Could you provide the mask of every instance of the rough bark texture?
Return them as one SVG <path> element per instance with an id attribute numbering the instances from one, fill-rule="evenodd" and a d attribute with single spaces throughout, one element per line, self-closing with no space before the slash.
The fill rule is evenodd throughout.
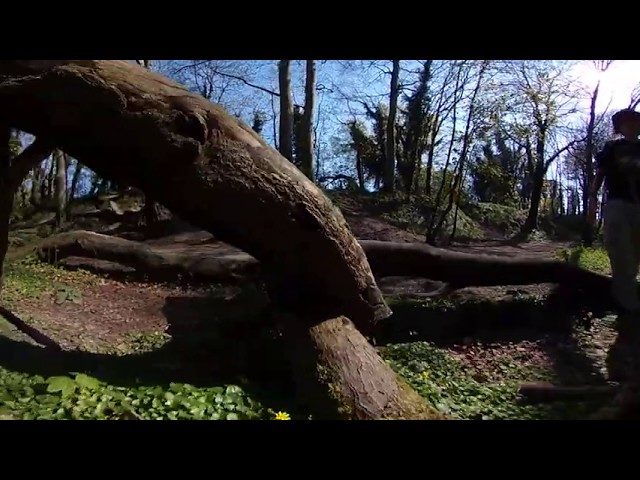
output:
<path id="1" fill-rule="evenodd" d="M 304 329 L 293 319 L 284 319 L 283 324 L 288 334 L 292 370 L 300 388 L 299 397 L 304 404 L 315 405 L 313 419 L 445 419 L 443 415 L 426 405 L 419 395 L 395 375 L 389 366 L 380 358 L 375 349 L 357 330 L 351 321 L 344 316 L 319 322 L 310 329 Z M 317 386 L 329 385 L 328 389 Z"/>
<path id="2" fill-rule="evenodd" d="M 21 130 L 48 138 L 58 147 L 105 177 L 127 185 L 133 185 L 147 192 L 185 220 L 213 233 L 215 237 L 239 248 L 258 259 L 269 276 L 271 293 L 277 306 L 306 320 L 304 328 L 314 328 L 310 311 L 320 320 L 345 316 L 352 319 L 360 332 L 367 333 L 378 320 L 389 317 L 390 312 L 376 284 L 363 251 L 351 233 L 343 216 L 312 182 L 242 122 L 227 114 L 224 110 L 163 77 L 126 61 L 75 60 L 17 60 L 0 62 L 0 116 Z M 381 360 L 368 370 L 368 385 L 388 388 L 386 417 L 423 418 L 418 408 L 414 412 L 403 408 L 403 395 L 410 404 L 416 393 L 399 386 L 398 381 L 380 383 L 375 378 L 385 375 L 385 366 Z M 346 389 L 340 403 L 347 405 L 360 402 L 356 390 Z M 343 369 L 359 369 L 358 355 L 343 356 Z M 327 350 L 341 349 L 335 338 L 328 336 L 322 343 Z M 370 347 L 354 328 L 349 337 L 362 340 L 356 351 Z M 322 390 L 330 388 L 328 383 L 316 385 Z M 311 335 L 322 337 L 321 329 Z M 378 418 L 375 411 L 369 418 Z"/>
<path id="3" fill-rule="evenodd" d="M 301 135 L 301 148 L 299 152 L 300 169 L 310 180 L 315 182 L 314 153 L 314 134 L 313 123 L 316 98 L 316 73 L 315 60 L 306 60 L 306 67 L 305 92 L 305 104 L 302 118 Z"/>

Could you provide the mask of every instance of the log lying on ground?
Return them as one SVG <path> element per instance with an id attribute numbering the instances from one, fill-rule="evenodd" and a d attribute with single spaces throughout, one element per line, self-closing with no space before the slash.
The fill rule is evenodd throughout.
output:
<path id="1" fill-rule="evenodd" d="M 596 385 L 574 386 L 559 386 L 550 384 L 538 383 L 529 383 L 521 385 L 519 389 L 518 393 L 523 403 L 530 404 L 550 403 L 560 401 L 578 401 L 591 400 L 599 398 L 606 398 L 613 397 L 620 391 L 620 387 L 615 385 Z"/>
<path id="2" fill-rule="evenodd" d="M 159 75 L 125 61 L 77 60 L 0 60 L 0 118 L 14 127 L 46 139 L 102 176 L 142 190 L 188 222 L 213 233 L 215 237 L 248 253 L 261 262 L 263 273 L 268 275 L 270 292 L 281 310 L 294 312 L 309 330 L 315 326 L 311 318 L 325 319 L 346 316 L 352 320 L 360 332 L 370 331 L 377 322 L 391 314 L 375 281 L 363 251 L 351 233 L 341 213 L 316 186 L 245 124 L 229 115 L 220 107 Z M 374 356 L 368 358 L 367 379 L 360 385 L 345 389 L 341 404 L 360 404 L 364 395 L 379 395 L 371 388 L 388 388 L 386 417 L 424 418 L 400 408 L 402 401 L 392 401 L 395 395 L 413 396 L 413 392 L 403 389 L 395 375 L 393 382 L 378 384 L 374 379 L 385 374 L 384 365 Z M 326 356 L 326 363 L 339 365 L 339 370 L 361 369 L 363 356 L 357 355 L 366 343 L 352 349 L 341 349 L 329 333 L 319 329 L 314 335 L 327 335 L 323 345 L 335 354 Z M 332 387 L 309 371 L 310 380 L 324 390 Z M 375 410 L 367 418 L 380 418 Z"/>
<path id="3" fill-rule="evenodd" d="M 606 294 L 610 285 L 610 277 L 592 272 L 561 260 L 540 259 L 467 254 L 434 247 L 420 243 L 395 243 L 361 239 L 360 244 L 365 252 L 372 270 L 376 276 L 420 276 L 448 283 L 452 289 L 472 286 L 522 285 L 541 283 L 556 283 L 570 288 L 591 290 Z"/>
<path id="4" fill-rule="evenodd" d="M 560 260 L 552 260 L 465 254 L 416 243 L 401 243 L 360 240 L 361 245 L 376 277 L 397 276 L 422 277 L 444 282 L 449 286 L 441 292 L 446 293 L 452 289 L 473 286 L 517 285 L 540 283 L 558 283 L 570 288 L 594 291 L 605 296 L 611 281 L 609 277 L 586 270 Z M 226 281 L 236 279 L 254 279 L 259 273 L 259 264 L 255 258 L 242 252 L 225 250 L 208 254 L 196 250 L 193 254 L 188 250 L 178 253 L 167 253 L 160 248 L 147 244 L 85 231 L 74 231 L 49 237 L 40 244 L 38 255 L 43 260 L 60 261 L 68 257 L 81 257 L 94 258 L 114 262 L 143 271 L 156 278 L 171 279 L 181 275 L 205 281 Z M 78 266 L 78 258 L 73 260 Z M 83 265 L 89 267 L 91 263 Z"/>
<path id="5" fill-rule="evenodd" d="M 196 280 L 213 282 L 257 278 L 259 271 L 259 263 L 255 258 L 243 252 L 231 253 L 223 251 L 219 253 L 214 250 L 208 253 L 172 252 L 163 251 L 160 247 L 155 247 L 139 242 L 87 231 L 74 231 L 54 235 L 41 242 L 36 251 L 39 258 L 50 263 L 59 263 L 63 266 L 80 267 L 107 273 L 113 272 L 114 267 L 110 262 L 132 268 L 156 280 L 174 280 L 180 276 L 191 278 Z M 89 259 L 96 259 L 107 262 L 80 261 L 83 257 Z M 66 259 L 72 260 L 67 264 Z M 127 272 L 124 268 L 121 272 Z"/>

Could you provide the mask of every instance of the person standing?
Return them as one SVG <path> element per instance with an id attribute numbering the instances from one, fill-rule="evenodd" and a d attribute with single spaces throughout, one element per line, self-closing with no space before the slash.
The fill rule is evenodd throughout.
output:
<path id="1" fill-rule="evenodd" d="M 640 139 L 640 112 L 631 109 L 617 111 L 612 117 L 613 130 L 622 137 L 609 142 L 595 156 L 597 172 L 590 189 L 588 219 L 593 222 L 596 215 L 598 192 L 604 182 L 607 193 L 607 200 L 603 210 L 604 222 L 604 244 L 610 261 L 612 273 L 612 295 L 618 307 L 620 314 L 630 314 L 640 320 L 640 301 L 636 280 L 640 266 Z"/>

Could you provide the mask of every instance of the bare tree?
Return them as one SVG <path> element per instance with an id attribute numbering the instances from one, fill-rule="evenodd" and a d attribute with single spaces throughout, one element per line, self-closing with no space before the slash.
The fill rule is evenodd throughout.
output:
<path id="1" fill-rule="evenodd" d="M 595 174 L 593 166 L 594 146 L 594 133 L 596 125 L 596 105 L 601 81 L 599 79 L 591 95 L 589 117 L 587 128 L 584 153 L 585 160 L 586 184 L 588 188 L 583 188 L 582 197 L 583 211 L 585 216 L 588 215 L 589 191 L 588 186 L 592 184 Z M 592 222 L 585 218 L 582 235 L 582 240 L 584 244 L 590 246 L 593 241 L 593 235 Z M 595 60 L 591 62 L 598 72 L 605 72 L 612 64 L 614 60 Z"/>
<path id="2" fill-rule="evenodd" d="M 528 236 L 537 226 L 545 176 L 551 164 L 578 141 L 570 130 L 565 127 L 568 119 L 576 113 L 580 93 L 575 87 L 567 74 L 574 64 L 566 61 L 504 61 L 499 83 L 502 92 L 500 99 L 503 103 L 505 133 L 525 150 L 527 173 L 530 190 L 529 212 L 520 232 L 521 236 Z"/>

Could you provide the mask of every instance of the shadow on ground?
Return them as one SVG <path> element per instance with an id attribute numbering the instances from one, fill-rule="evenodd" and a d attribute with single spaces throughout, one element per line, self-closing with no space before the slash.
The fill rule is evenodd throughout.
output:
<path id="1" fill-rule="evenodd" d="M 292 386 L 289 382 L 288 367 L 276 332 L 270 327 L 258 293 L 244 291 L 232 299 L 215 297 L 167 297 L 163 309 L 168 325 L 169 341 L 155 350 L 123 355 L 91 353 L 79 350 L 58 352 L 25 342 L 0 337 L 0 365 L 14 371 L 46 377 L 82 372 L 115 386 L 166 385 L 172 382 L 190 384 L 197 387 L 207 387 L 225 384 L 240 384 L 254 398 L 264 404 L 288 405 L 293 397 Z"/>

